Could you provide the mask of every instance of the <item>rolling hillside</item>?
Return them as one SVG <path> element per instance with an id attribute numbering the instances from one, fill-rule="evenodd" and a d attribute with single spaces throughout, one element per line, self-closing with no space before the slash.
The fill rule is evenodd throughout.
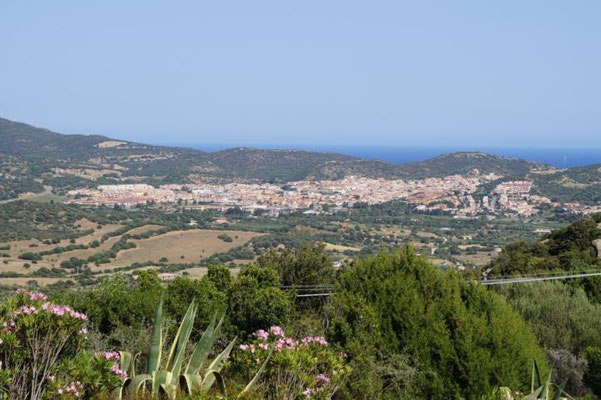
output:
<path id="1" fill-rule="evenodd" d="M 96 135 L 66 135 L 0 118 L 0 155 L 24 163 L 30 172 L 35 171 L 40 174 L 57 167 L 74 168 L 117 169 L 121 177 L 147 177 L 168 181 L 179 181 L 195 175 L 231 178 L 253 179 L 263 181 L 285 182 L 302 179 L 337 179 L 350 175 L 392 179 L 417 179 L 455 174 L 467 174 L 476 169 L 481 173 L 491 173 L 520 178 L 534 172 L 547 171 L 547 174 L 532 174 L 546 189 L 542 191 L 557 191 L 557 180 L 564 176 L 580 184 L 584 173 L 576 169 L 553 174 L 554 168 L 544 164 L 513 158 L 496 156 L 479 152 L 465 152 L 445 154 L 425 161 L 399 164 L 367 160 L 336 153 L 293 150 L 261 150 L 249 148 L 237 148 L 211 153 L 185 148 L 156 146 L 113 139 Z M 601 172 L 597 171 L 594 179 L 598 179 Z M 583 176 L 593 176 L 587 172 Z"/>

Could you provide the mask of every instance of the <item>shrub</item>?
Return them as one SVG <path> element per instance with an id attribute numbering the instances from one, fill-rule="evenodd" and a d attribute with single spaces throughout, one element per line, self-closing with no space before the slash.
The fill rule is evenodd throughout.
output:
<path id="1" fill-rule="evenodd" d="M 71 398 L 85 394 L 90 397 L 102 391 L 111 390 L 120 384 L 122 377 L 114 374 L 109 364 L 103 361 L 94 361 L 88 353 L 79 353 L 87 334 L 87 316 L 74 310 L 68 306 L 51 303 L 45 294 L 19 291 L 17 295 L 7 300 L 3 307 L 3 328 L 0 334 L 0 356 L 3 361 L 0 383 L 1 392 L 6 393 L 10 399 L 29 400 L 39 400 L 43 398 Z"/>
<path id="2" fill-rule="evenodd" d="M 409 246 L 396 253 L 384 253 L 358 261 L 343 272 L 335 287 L 329 313 L 330 321 L 329 337 L 346 348 L 352 360 L 362 361 L 374 354 L 406 354 L 428 374 L 421 379 L 420 388 L 415 397 L 436 398 L 474 398 L 489 392 L 494 387 L 501 384 L 523 389 L 531 373 L 527 366 L 533 358 L 544 359 L 544 354 L 531 330 L 515 311 L 510 308 L 502 297 L 481 286 L 466 282 L 455 272 L 443 272 L 428 263 L 424 257 L 418 257 Z M 350 381 L 363 379 L 360 374 Z"/>
<path id="3" fill-rule="evenodd" d="M 236 366 L 246 375 L 251 376 L 256 372 L 261 364 L 265 363 L 261 381 L 260 392 L 263 398 L 290 399 L 302 398 L 311 399 L 330 399 L 337 391 L 349 374 L 350 369 L 346 362 L 346 353 L 333 349 L 323 337 L 308 336 L 301 339 L 297 339 L 286 336 L 284 330 L 278 326 L 272 326 L 269 331 L 261 330 L 254 333 L 254 338 L 248 343 L 240 345 L 235 357 Z"/>

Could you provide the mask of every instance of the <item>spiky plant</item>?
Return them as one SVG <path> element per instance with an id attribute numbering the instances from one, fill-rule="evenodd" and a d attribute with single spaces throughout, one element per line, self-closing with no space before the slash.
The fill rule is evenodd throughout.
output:
<path id="1" fill-rule="evenodd" d="M 552 369 L 543 381 L 538 364 L 535 359 L 533 363 L 533 368 L 531 381 L 530 394 L 518 398 L 524 400 L 559 400 L 564 398 L 562 396 L 566 381 L 565 381 L 555 389 L 552 398 L 551 395 L 551 388 L 556 385 L 551 383 Z M 506 387 L 502 387 L 497 389 L 490 395 L 482 397 L 482 400 L 515 400 L 516 398 L 511 390 Z"/>
<path id="2" fill-rule="evenodd" d="M 217 312 L 213 317 L 209 325 L 196 345 L 191 356 L 187 358 L 185 353 L 192 331 L 197 310 L 197 305 L 192 301 L 182 321 L 174 338 L 168 355 L 164 357 L 162 349 L 164 340 L 162 325 L 163 299 L 162 295 L 156 311 L 150 345 L 146 373 L 134 376 L 135 370 L 131 354 L 123 353 L 122 360 L 128 360 L 127 365 L 123 364 L 121 368 L 130 372 L 130 377 L 119 390 L 116 397 L 120 399 L 125 391 L 131 398 L 140 391 L 149 392 L 151 396 L 156 397 L 163 393 L 170 399 L 174 399 L 178 391 L 194 396 L 205 393 L 216 383 L 221 393 L 226 394 L 226 386 L 221 371 L 234 345 L 236 338 L 230 342 L 226 348 L 209 363 L 209 357 L 221 326 L 224 319 L 224 314 L 218 319 Z M 257 374 L 244 390 L 244 394 L 251 390 L 258 380 L 258 376 L 263 370 L 264 364 Z"/>

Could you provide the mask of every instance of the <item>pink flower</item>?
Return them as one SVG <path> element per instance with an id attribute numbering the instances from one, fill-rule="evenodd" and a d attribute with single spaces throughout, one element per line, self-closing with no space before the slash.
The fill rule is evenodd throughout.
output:
<path id="1" fill-rule="evenodd" d="M 115 363 L 115 364 L 112 365 L 112 371 L 115 375 L 119 376 L 124 382 L 128 377 L 127 371 L 121 370 L 119 365 Z"/>
<path id="2" fill-rule="evenodd" d="M 284 332 L 282 328 L 278 326 L 272 326 L 270 329 L 270 333 L 276 336 L 285 337 Z"/>
<path id="3" fill-rule="evenodd" d="M 112 352 L 96 352 L 92 354 L 96 357 L 100 357 L 104 358 L 108 360 L 120 360 L 120 353 L 115 351 L 110 351 Z"/>
<path id="4" fill-rule="evenodd" d="M 315 377 L 315 378 L 318 383 L 328 383 L 330 382 L 330 378 L 329 378 L 324 374 L 320 374 Z"/>
<path id="5" fill-rule="evenodd" d="M 306 388 L 308 389 L 305 389 L 302 393 L 306 398 L 310 397 L 312 392 L 310 388 Z"/>
<path id="6" fill-rule="evenodd" d="M 40 300 L 44 301 L 48 299 L 48 298 L 45 294 L 41 293 L 29 293 L 28 295 L 29 299 L 36 301 Z"/>
<path id="7" fill-rule="evenodd" d="M 261 340 L 267 340 L 269 335 L 269 334 L 267 331 L 263 330 L 259 330 L 253 334 Z"/>
<path id="8" fill-rule="evenodd" d="M 324 346 L 328 346 L 328 343 L 325 338 L 318 336 L 314 337 L 308 336 L 302 339 L 302 341 L 303 345 L 307 345 L 311 343 L 316 343 Z"/>
<path id="9" fill-rule="evenodd" d="M 242 351 L 246 351 L 249 347 L 249 346 L 245 344 L 241 344 L 239 347 Z"/>

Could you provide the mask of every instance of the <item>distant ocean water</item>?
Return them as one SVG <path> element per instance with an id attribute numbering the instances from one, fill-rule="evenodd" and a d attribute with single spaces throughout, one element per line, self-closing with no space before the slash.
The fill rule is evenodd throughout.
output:
<path id="1" fill-rule="evenodd" d="M 597 164 L 601 164 L 601 149 L 543 149 L 521 148 L 461 148 L 439 147 L 400 147 L 342 146 L 272 145 L 246 145 L 243 147 L 250 147 L 264 149 L 296 149 L 312 151 L 328 151 L 355 156 L 370 160 L 378 160 L 396 163 L 423 161 L 447 153 L 459 151 L 480 151 L 500 156 L 507 156 L 550 164 L 560 168 L 567 168 Z M 215 144 L 207 145 L 189 145 L 185 146 L 210 152 L 241 146 Z"/>

